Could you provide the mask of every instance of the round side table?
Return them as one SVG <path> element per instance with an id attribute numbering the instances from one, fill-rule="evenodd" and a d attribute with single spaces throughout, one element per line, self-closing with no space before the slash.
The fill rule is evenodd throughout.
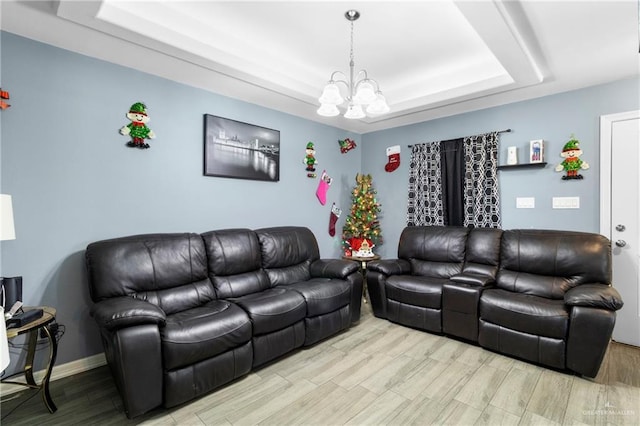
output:
<path id="1" fill-rule="evenodd" d="M 367 289 L 367 285 L 366 276 L 367 266 L 368 262 L 375 260 L 379 260 L 381 257 L 378 255 L 374 255 L 366 257 L 356 256 L 342 256 L 342 259 L 346 260 L 350 260 L 358 262 L 360 266 L 360 270 L 363 276 L 363 299 L 364 303 L 367 303 L 366 295 L 368 290 Z"/>
<path id="2" fill-rule="evenodd" d="M 24 370 L 15 373 L 7 377 L 2 379 L 2 383 L 7 383 L 25 386 L 33 389 L 37 389 L 42 392 L 43 400 L 50 413 L 54 413 L 57 409 L 51 397 L 49 389 L 49 383 L 52 370 L 55 363 L 57 352 L 57 342 L 56 338 L 51 332 L 47 326 L 55 320 L 56 314 L 56 309 L 51 307 L 42 306 L 38 307 L 23 307 L 24 311 L 36 309 L 43 309 L 43 316 L 20 327 L 7 329 L 7 338 L 10 339 L 22 334 L 27 334 L 28 344 Z M 35 355 L 38 335 L 41 330 L 49 341 L 49 355 L 45 375 L 39 385 L 35 380 L 33 374 L 33 363 Z M 22 382 L 7 380 L 24 373 L 26 383 Z"/>

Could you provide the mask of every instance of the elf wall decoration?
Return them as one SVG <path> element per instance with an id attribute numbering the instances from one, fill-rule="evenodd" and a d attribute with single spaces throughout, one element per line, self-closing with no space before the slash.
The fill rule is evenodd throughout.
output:
<path id="1" fill-rule="evenodd" d="M 305 152 L 306 154 L 303 163 L 306 164 L 307 177 L 312 178 L 316 178 L 315 168 L 315 164 L 317 164 L 317 160 L 315 158 L 315 151 L 313 142 L 308 142 Z"/>
<path id="2" fill-rule="evenodd" d="M 585 170 L 589 168 L 589 164 L 579 158 L 583 153 L 579 146 L 579 142 L 572 133 L 570 140 L 564 145 L 561 155 L 559 155 L 565 159 L 554 169 L 558 172 L 566 171 L 566 175 L 562 177 L 562 180 L 583 179 L 583 175 L 579 174 L 580 169 Z"/>
<path id="3" fill-rule="evenodd" d="M 156 137 L 155 133 L 145 124 L 150 121 L 150 117 L 147 114 L 147 108 L 145 104 L 141 102 L 136 102 L 131 107 L 126 115 L 126 116 L 132 122 L 120 129 L 120 134 L 131 137 L 131 141 L 127 143 L 127 146 L 132 147 L 136 147 L 142 149 L 146 149 L 150 147 L 149 143 L 145 143 L 145 139 L 152 139 Z"/>

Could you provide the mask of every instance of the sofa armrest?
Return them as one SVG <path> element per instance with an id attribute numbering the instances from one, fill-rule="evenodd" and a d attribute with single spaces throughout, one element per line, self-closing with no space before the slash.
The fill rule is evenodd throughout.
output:
<path id="1" fill-rule="evenodd" d="M 331 278 L 344 279 L 359 270 L 358 264 L 348 260 L 334 259 L 320 259 L 313 262 L 310 266 L 310 273 L 312 277 L 321 278 Z"/>
<path id="2" fill-rule="evenodd" d="M 585 284 L 574 287 L 566 292 L 564 297 L 564 301 L 566 305 L 574 306 L 593 307 L 616 311 L 622 308 L 623 302 L 620 295 L 617 290 L 610 286 L 605 284 Z"/>
<path id="3" fill-rule="evenodd" d="M 458 274 L 451 277 L 449 280 L 456 283 L 479 287 L 489 287 L 495 284 L 495 278 L 491 276 L 482 274 L 466 273 L 461 273 L 463 274 Z"/>
<path id="4" fill-rule="evenodd" d="M 410 263 L 406 260 L 402 259 L 382 259 L 384 260 L 372 261 L 367 264 L 367 270 L 378 272 L 388 276 L 391 275 L 400 275 L 409 274 L 411 271 L 411 267 Z"/>
<path id="5" fill-rule="evenodd" d="M 117 329 L 139 325 L 150 324 L 164 325 L 166 321 L 166 314 L 157 306 L 143 300 L 136 299 L 129 297 L 115 297 L 117 298 L 106 299 L 95 304 L 91 309 L 90 314 L 96 321 L 100 327 L 112 331 Z"/>

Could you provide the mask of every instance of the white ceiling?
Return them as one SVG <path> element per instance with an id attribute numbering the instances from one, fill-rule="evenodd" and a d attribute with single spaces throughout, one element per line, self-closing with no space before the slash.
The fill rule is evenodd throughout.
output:
<path id="1" fill-rule="evenodd" d="M 365 133 L 470 111 L 640 75 L 638 0 L 610 1 L 456 1 L 450 0 L 381 2 L 377 1 L 138 1 L 106 0 L 82 1 L 43 1 L 3 0 L 0 4 L 2 30 L 229 96 L 358 133 Z M 365 69 L 379 84 L 391 108 L 390 114 L 361 120 L 317 116 L 318 96 L 333 71 L 349 72 L 350 25 L 343 14 L 353 7 L 362 15 L 354 24 L 355 70 Z"/>

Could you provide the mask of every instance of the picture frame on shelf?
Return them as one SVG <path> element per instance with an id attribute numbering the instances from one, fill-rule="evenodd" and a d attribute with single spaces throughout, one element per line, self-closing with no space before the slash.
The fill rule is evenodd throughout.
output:
<path id="1" fill-rule="evenodd" d="M 538 163 L 544 163 L 544 140 L 541 139 L 537 140 L 530 140 L 529 158 L 529 162 L 533 164 Z"/>
<path id="2" fill-rule="evenodd" d="M 208 114 L 204 114 L 204 156 L 203 173 L 206 176 L 279 182 L 280 164 L 280 131 L 260 126 Z"/>

